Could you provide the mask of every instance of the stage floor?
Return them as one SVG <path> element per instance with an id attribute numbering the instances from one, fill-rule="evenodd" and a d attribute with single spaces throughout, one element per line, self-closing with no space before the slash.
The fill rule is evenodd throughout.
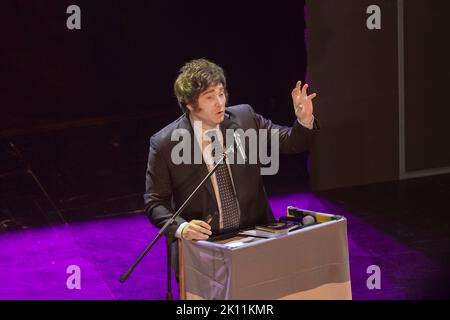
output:
<path id="1" fill-rule="evenodd" d="M 448 224 L 450 176 L 441 176 L 328 191 L 317 194 L 302 192 L 271 195 L 270 202 L 276 216 L 284 215 L 287 205 L 323 212 L 344 215 L 348 220 L 348 238 L 353 299 L 416 299 L 449 298 L 448 289 L 449 243 Z M 106 217 L 9 230 L 0 233 L 0 299 L 166 299 L 166 262 L 165 241 L 159 241 L 143 260 L 128 280 L 123 284 L 117 279 L 130 267 L 156 234 L 156 230 L 142 213 Z M 372 265 L 380 266 L 381 273 L 381 288 L 369 290 L 366 283 L 369 276 L 366 269 Z M 68 289 L 67 281 L 71 274 L 67 273 L 68 266 L 79 266 L 81 289 Z M 178 298 L 178 288 L 173 277 L 174 298 Z"/>

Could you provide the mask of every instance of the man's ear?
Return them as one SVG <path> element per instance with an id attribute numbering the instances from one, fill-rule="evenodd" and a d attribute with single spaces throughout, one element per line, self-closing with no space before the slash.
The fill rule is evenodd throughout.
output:
<path id="1" fill-rule="evenodd" d="M 186 108 L 190 111 L 188 112 L 192 112 L 193 110 L 193 106 L 190 104 L 186 104 Z"/>

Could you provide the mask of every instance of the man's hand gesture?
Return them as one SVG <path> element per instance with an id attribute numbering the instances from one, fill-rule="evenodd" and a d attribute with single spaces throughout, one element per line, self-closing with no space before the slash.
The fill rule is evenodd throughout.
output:
<path id="1" fill-rule="evenodd" d="M 318 95 L 315 93 L 308 95 L 307 92 L 308 84 L 304 84 L 302 88 L 301 81 L 298 81 L 295 88 L 293 89 L 291 94 L 292 96 L 293 104 L 296 116 L 302 125 L 308 125 L 312 122 L 313 118 L 313 105 L 312 100 Z"/>

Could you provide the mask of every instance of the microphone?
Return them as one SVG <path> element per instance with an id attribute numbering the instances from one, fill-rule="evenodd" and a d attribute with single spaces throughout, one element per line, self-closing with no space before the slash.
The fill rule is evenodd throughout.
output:
<path id="1" fill-rule="evenodd" d="M 205 222 L 209 224 L 212 222 L 213 216 L 210 214 L 209 214 L 206 219 Z"/>
<path id="2" fill-rule="evenodd" d="M 298 216 L 294 217 L 292 216 L 280 217 L 279 222 L 283 221 L 286 223 L 288 223 L 288 221 L 293 222 L 294 222 L 299 225 L 299 228 L 302 228 L 311 225 L 316 224 L 317 222 L 315 217 L 310 215 L 305 215 L 307 216 Z"/>
<path id="3" fill-rule="evenodd" d="M 214 213 L 209 213 L 206 218 L 207 219 L 204 219 L 205 222 L 211 225 L 211 224 L 215 217 L 216 217 L 220 214 L 216 211 L 212 212 Z"/>
<path id="4" fill-rule="evenodd" d="M 302 222 L 303 226 L 307 226 L 312 225 L 316 223 L 316 219 L 312 216 L 308 215 L 304 217 L 303 216 Z"/>
<path id="5" fill-rule="evenodd" d="M 236 129 L 241 128 L 235 123 L 234 123 L 228 128 L 234 130 L 233 135 L 235 141 L 237 146 L 237 148 L 244 162 L 247 162 L 247 159 L 244 148 L 243 148 L 240 136 L 236 130 Z"/>
<path id="6" fill-rule="evenodd" d="M 290 217 L 299 217 L 303 219 L 303 217 L 310 216 L 314 218 L 316 222 L 320 223 L 325 222 L 336 220 L 339 220 L 343 218 L 343 216 L 337 215 L 333 215 L 322 213 L 315 212 L 301 209 L 292 206 L 288 206 L 287 209 L 287 216 Z"/>

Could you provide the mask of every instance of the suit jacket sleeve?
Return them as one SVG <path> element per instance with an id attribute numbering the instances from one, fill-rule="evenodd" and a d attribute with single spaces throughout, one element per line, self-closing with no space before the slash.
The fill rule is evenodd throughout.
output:
<path id="1" fill-rule="evenodd" d="M 253 114 L 257 128 L 260 129 L 269 129 L 267 130 L 275 129 L 279 129 L 279 141 L 280 153 L 299 153 L 308 150 L 312 143 L 315 136 L 319 131 L 320 127 L 317 119 L 314 120 L 313 129 L 306 128 L 299 123 L 297 119 L 293 123 L 292 127 L 282 126 L 278 125 L 258 114 L 249 106 L 250 109 Z M 268 141 L 270 144 L 270 135 L 268 135 Z"/>
<path id="2" fill-rule="evenodd" d="M 147 168 L 146 173 L 146 188 L 144 198 L 145 212 L 152 223 L 158 228 L 162 228 L 168 219 L 172 217 L 175 211 L 171 203 L 172 191 L 172 186 L 168 164 L 169 159 L 164 158 L 165 153 L 163 147 L 158 143 L 158 139 L 154 136 L 150 140 L 150 144 Z M 178 217 L 173 224 L 169 227 L 168 231 L 174 235 L 180 224 L 187 221 L 182 218 Z"/>

